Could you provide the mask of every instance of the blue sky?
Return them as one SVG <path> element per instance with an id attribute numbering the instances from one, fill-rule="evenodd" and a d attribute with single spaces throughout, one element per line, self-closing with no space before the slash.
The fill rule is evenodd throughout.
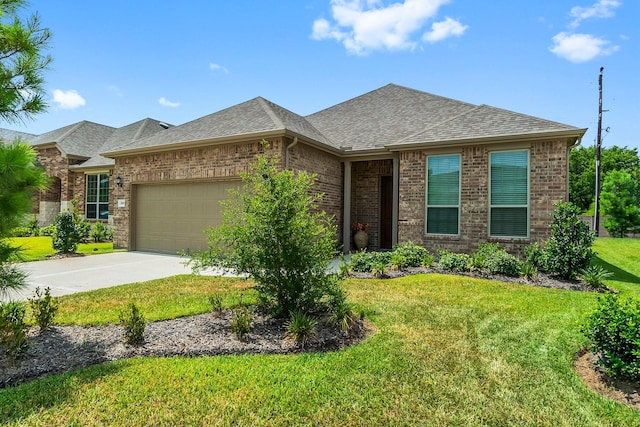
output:
<path id="1" fill-rule="evenodd" d="M 178 125 L 259 96 L 304 116 L 388 84 L 393 83 L 475 104 L 485 104 L 589 129 L 582 145 L 593 145 L 596 136 L 598 103 L 598 73 L 604 66 L 604 121 L 604 144 L 640 148 L 637 129 L 640 119 L 640 0 L 278 0 L 230 1 L 193 0 L 182 2 L 78 0 L 32 0 L 28 10 L 38 11 L 43 22 L 54 33 L 51 50 L 54 61 L 46 76 L 50 110 L 23 126 L 3 126 L 40 134 L 84 119 L 117 127 L 148 117 Z"/>

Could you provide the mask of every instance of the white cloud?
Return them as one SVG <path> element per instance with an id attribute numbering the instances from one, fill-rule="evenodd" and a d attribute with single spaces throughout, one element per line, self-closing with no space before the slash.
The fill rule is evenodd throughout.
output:
<path id="1" fill-rule="evenodd" d="M 463 35 L 468 28 L 468 26 L 462 24 L 458 21 L 448 17 L 446 17 L 445 21 L 437 22 L 433 23 L 430 31 L 424 34 L 423 39 L 428 42 L 433 43 L 443 40 L 450 37 L 458 37 Z"/>
<path id="2" fill-rule="evenodd" d="M 69 90 L 65 91 L 58 89 L 53 90 L 53 101 L 58 104 L 58 107 L 64 109 L 75 109 L 86 104 L 85 99 L 75 90 Z"/>
<path id="3" fill-rule="evenodd" d="M 622 2 L 618 0 L 600 0 L 588 7 L 584 7 L 576 6 L 571 9 L 570 16 L 575 19 L 569 24 L 573 28 L 578 27 L 583 20 L 594 18 L 608 18 L 615 15 L 614 9 L 622 5 Z"/>
<path id="4" fill-rule="evenodd" d="M 209 66 L 210 70 L 215 72 L 216 71 L 221 71 L 225 73 L 225 74 L 229 74 L 229 70 L 225 67 L 215 63 L 210 63 Z"/>
<path id="5" fill-rule="evenodd" d="M 406 0 L 385 6 L 381 0 L 330 0 L 333 22 L 323 18 L 317 19 L 313 24 L 312 38 L 316 40 L 333 39 L 343 44 L 349 53 L 363 55 L 375 50 L 413 50 L 418 44 L 412 35 L 422 29 L 427 21 L 434 18 L 441 7 L 449 2 L 449 0 Z M 459 29 L 450 28 L 448 33 L 438 28 L 441 33 L 432 37 L 434 42 L 455 35 L 454 30 L 460 32 Z M 462 33 L 466 28 L 456 21 L 450 20 L 460 25 Z"/>
<path id="6" fill-rule="evenodd" d="M 609 55 L 618 50 L 618 46 L 610 45 L 609 41 L 587 34 L 574 34 L 563 32 L 554 36 L 552 40 L 554 44 L 549 50 L 559 57 L 563 58 L 575 63 L 586 62 L 600 56 Z"/>
<path id="7" fill-rule="evenodd" d="M 174 108 L 178 107 L 182 104 L 178 102 L 173 102 L 168 100 L 164 97 L 160 97 L 158 100 L 159 104 L 165 107 L 169 107 Z"/>

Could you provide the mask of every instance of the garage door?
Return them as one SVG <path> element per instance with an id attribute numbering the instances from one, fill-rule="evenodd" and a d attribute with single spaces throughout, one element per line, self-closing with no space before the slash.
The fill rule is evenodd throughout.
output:
<path id="1" fill-rule="evenodd" d="M 221 223 L 221 208 L 220 201 L 229 198 L 228 188 L 237 188 L 242 184 L 238 181 L 232 182 L 222 182 L 137 185 L 136 190 L 135 203 L 134 244 L 135 250 L 175 254 L 180 251 L 198 251 L 206 248 L 206 237 L 203 231 L 207 228 Z"/>

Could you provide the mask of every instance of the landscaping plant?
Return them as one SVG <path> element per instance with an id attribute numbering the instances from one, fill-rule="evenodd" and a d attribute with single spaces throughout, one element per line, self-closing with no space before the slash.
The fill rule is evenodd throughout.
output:
<path id="1" fill-rule="evenodd" d="M 307 342 L 316 337 L 317 329 L 317 321 L 309 315 L 300 311 L 292 312 L 286 324 L 286 329 L 285 338 L 299 344 L 303 349 Z"/>
<path id="2" fill-rule="evenodd" d="M 551 239 L 546 243 L 545 252 L 545 267 L 550 273 L 555 274 L 565 279 L 575 279 L 581 271 L 587 267 L 594 256 L 592 246 L 596 235 L 590 230 L 589 225 L 580 219 L 581 210 L 571 203 L 559 203 L 553 214 Z"/>
<path id="3" fill-rule="evenodd" d="M 311 312 L 326 298 L 339 288 L 338 276 L 326 274 L 330 261 L 337 255 L 335 241 L 337 230 L 333 219 L 317 207 L 323 195 L 313 190 L 315 175 L 287 170 L 279 170 L 279 158 L 275 155 L 261 154 L 249 173 L 243 174 L 244 188 L 239 191 L 232 191 L 233 199 L 223 203 L 223 222 L 221 226 L 207 230 L 209 249 L 191 257 L 190 262 L 195 271 L 207 267 L 221 267 L 239 274 L 247 274 L 255 280 L 259 301 L 269 307 L 274 314 L 284 316 L 293 311 Z"/>
<path id="4" fill-rule="evenodd" d="M 438 264 L 442 269 L 455 272 L 464 272 L 469 271 L 471 258 L 469 255 L 462 253 L 455 253 L 447 251 L 439 251 L 439 256 L 440 258 Z"/>
<path id="5" fill-rule="evenodd" d="M 251 331 L 253 327 L 254 313 L 252 309 L 248 307 L 244 306 L 240 306 L 233 309 L 233 313 L 231 323 L 231 330 L 236 336 L 239 340 L 243 340 L 246 335 Z"/>
<path id="6" fill-rule="evenodd" d="M 596 265 L 591 265 L 581 272 L 581 276 L 584 282 L 596 289 L 601 289 L 605 288 L 604 281 L 614 275 L 612 273 L 606 270 L 602 266 Z"/>
<path id="7" fill-rule="evenodd" d="M 608 294 L 600 297 L 598 306 L 582 327 L 582 332 L 590 339 L 592 351 L 600 356 L 598 363 L 602 366 L 609 375 L 615 378 L 624 378 L 634 381 L 640 381 L 640 301 L 629 298 L 623 298 L 616 294 Z"/>
<path id="8" fill-rule="evenodd" d="M 46 287 L 43 293 L 39 287 L 36 287 L 35 292 L 35 298 L 30 298 L 29 301 L 33 317 L 41 332 L 47 329 L 51 325 L 52 325 L 56 314 L 58 310 L 58 305 L 52 298 L 50 292 L 50 288 Z"/>
<path id="9" fill-rule="evenodd" d="M 130 302 L 125 310 L 121 311 L 119 315 L 120 322 L 124 327 L 124 338 L 126 343 L 132 345 L 137 345 L 144 342 L 144 331 L 146 326 L 146 322 L 142 314 L 136 305 L 132 302 Z"/>
<path id="10" fill-rule="evenodd" d="M 53 249 L 62 253 L 75 253 L 78 246 L 83 240 L 85 232 L 84 228 L 77 223 L 72 212 L 67 211 L 57 214 L 55 221 L 55 231 L 52 242 Z"/>
<path id="11" fill-rule="evenodd" d="M 27 326 L 25 322 L 25 309 L 23 304 L 19 302 L 9 302 L 7 303 L 0 303 L 0 350 L 13 360 L 19 360 L 25 355 L 29 347 L 27 335 Z"/>

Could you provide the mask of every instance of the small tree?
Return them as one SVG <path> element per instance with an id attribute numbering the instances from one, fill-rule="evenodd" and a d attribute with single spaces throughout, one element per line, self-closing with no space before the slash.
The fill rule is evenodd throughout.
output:
<path id="1" fill-rule="evenodd" d="M 640 229 L 640 186 L 637 180 L 633 178 L 631 174 L 623 170 L 617 170 L 609 173 L 605 179 L 602 188 L 600 199 L 604 215 L 608 216 L 604 222 L 604 226 L 612 237 L 625 237 L 626 234 Z"/>
<path id="2" fill-rule="evenodd" d="M 54 250 L 64 253 L 73 253 L 77 251 L 78 244 L 82 242 L 85 233 L 81 225 L 77 223 L 72 212 L 65 211 L 57 215 L 55 221 L 55 232 L 52 238 L 52 245 Z"/>
<path id="3" fill-rule="evenodd" d="M 579 218 L 582 209 L 569 202 L 558 204 L 553 214 L 552 229 L 552 235 L 545 248 L 545 269 L 566 279 L 575 279 L 580 272 L 588 266 L 594 254 L 592 246 L 596 235 L 590 230 L 588 225 Z"/>
<path id="4" fill-rule="evenodd" d="M 289 170 L 278 171 L 278 156 L 260 155 L 251 173 L 243 174 L 244 189 L 233 192 L 233 199 L 223 203 L 223 223 L 220 227 L 207 230 L 209 251 L 192 256 L 190 262 L 195 270 L 211 266 L 226 268 L 236 272 L 249 274 L 256 282 L 259 300 L 267 305 L 278 315 L 286 315 L 295 311 L 310 313 L 324 297 L 343 298 L 336 276 L 326 274 L 330 260 L 337 255 L 335 242 L 336 228 L 331 217 L 317 208 L 323 194 L 312 193 L 315 176 L 304 172 L 295 173 Z"/>

